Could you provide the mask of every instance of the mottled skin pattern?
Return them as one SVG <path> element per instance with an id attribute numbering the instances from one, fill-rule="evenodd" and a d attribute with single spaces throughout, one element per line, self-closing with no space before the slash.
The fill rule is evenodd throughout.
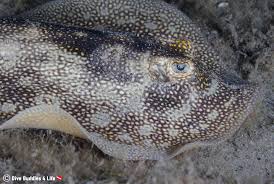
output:
<path id="1" fill-rule="evenodd" d="M 63 112 L 61 119 L 74 119 L 82 133 L 80 136 L 91 139 L 95 144 L 107 154 L 124 159 L 160 159 L 167 158 L 174 150 L 190 143 L 210 143 L 233 133 L 242 122 L 250 110 L 255 98 L 256 88 L 250 85 L 239 86 L 229 85 L 220 77 L 216 75 L 209 75 L 199 68 L 200 62 L 183 54 L 161 46 L 155 40 L 150 42 L 126 35 L 89 31 L 81 29 L 49 25 L 17 22 L 18 21 L 3 20 L 0 24 L 0 71 L 1 86 L 0 91 L 1 97 L 0 101 L 1 107 L 0 122 L 22 121 L 33 114 L 43 111 L 36 123 L 53 110 L 58 112 L 62 109 L 72 116 L 66 116 Z M 178 70 L 178 64 L 183 64 L 184 70 Z M 4 123 L 1 128 L 7 128 L 9 123 Z M 27 117 L 21 117 L 23 113 Z M 56 130 L 62 131 L 62 127 Z"/>
<path id="2" fill-rule="evenodd" d="M 20 16 L 31 20 L 49 22 L 58 24 L 69 25 L 99 30 L 109 30 L 121 32 L 127 32 L 138 36 L 139 37 L 149 37 L 159 40 L 164 44 L 172 45 L 182 49 L 187 48 L 188 43 L 189 41 L 192 48 L 188 53 L 200 61 L 200 67 L 212 70 L 219 70 L 219 58 L 206 41 L 201 34 L 199 28 L 195 26 L 193 22 L 184 14 L 174 7 L 160 0 L 55 0 L 39 7 Z"/>

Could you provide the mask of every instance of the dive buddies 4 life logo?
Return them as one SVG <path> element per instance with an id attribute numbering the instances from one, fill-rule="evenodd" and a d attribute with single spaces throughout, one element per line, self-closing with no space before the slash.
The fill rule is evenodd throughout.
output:
<path id="1" fill-rule="evenodd" d="M 9 182 L 24 181 L 30 181 L 28 182 L 35 181 L 39 181 L 37 182 L 42 181 L 40 182 L 44 181 L 48 181 L 50 182 L 57 181 L 62 181 L 63 179 L 64 178 L 60 175 L 56 176 L 15 176 L 7 174 L 5 174 L 2 178 L 3 181 L 7 183 Z"/>

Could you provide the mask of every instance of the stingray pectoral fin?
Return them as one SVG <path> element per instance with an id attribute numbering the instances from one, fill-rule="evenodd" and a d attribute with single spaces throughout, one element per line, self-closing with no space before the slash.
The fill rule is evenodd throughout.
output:
<path id="1" fill-rule="evenodd" d="M 148 159 L 153 160 L 159 160 L 169 158 L 165 151 L 161 151 L 156 149 L 140 147 L 141 146 L 121 144 L 107 140 L 101 135 L 97 133 L 89 133 L 80 125 L 76 119 L 64 110 L 57 106 L 51 105 L 38 105 L 21 111 L 12 118 L 0 125 L 0 129 L 25 128 L 48 129 L 54 130 L 62 132 L 86 139 L 90 140 L 100 149 L 106 154 L 119 158 L 127 160 L 144 160 Z"/>
<path id="2" fill-rule="evenodd" d="M 106 154 L 107 154 L 113 157 L 119 158 L 125 160 L 164 160 L 168 158 L 169 158 L 169 156 L 165 150 L 160 150 L 156 148 L 133 145 L 122 144 L 115 142 L 107 140 L 101 135 L 97 133 L 90 133 L 89 137 L 92 142 L 102 151 Z"/>
<path id="3" fill-rule="evenodd" d="M 21 111 L 12 118 L 5 122 L 0 126 L 0 131 L 1 129 L 22 128 L 30 128 L 45 129 L 49 129 L 58 131 L 73 135 L 78 137 L 88 139 L 87 135 L 81 126 L 77 121 L 77 120 L 64 110 L 57 106 L 51 105 L 38 105 Z"/>

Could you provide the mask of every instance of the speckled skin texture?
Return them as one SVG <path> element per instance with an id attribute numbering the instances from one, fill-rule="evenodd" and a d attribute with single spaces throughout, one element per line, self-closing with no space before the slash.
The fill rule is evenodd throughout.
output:
<path id="1" fill-rule="evenodd" d="M 22 17 L 30 20 L 37 21 L 49 22 L 57 24 L 70 25 L 92 29 L 103 30 L 109 30 L 121 32 L 127 32 L 138 36 L 139 37 L 147 37 L 159 40 L 164 44 L 178 45 L 182 47 L 183 43 L 189 40 L 192 47 L 190 54 L 197 59 L 201 61 L 201 65 L 205 64 L 203 67 L 217 70 L 220 67 L 214 67 L 215 65 L 219 65 L 219 57 L 212 49 L 201 34 L 199 28 L 183 13 L 174 7 L 160 0 L 88 0 L 57 0 L 48 3 L 28 12 L 21 14 Z"/>
<path id="2" fill-rule="evenodd" d="M 172 150 L 188 143 L 209 143 L 234 132 L 249 112 L 257 88 L 250 86 L 229 86 L 217 76 L 211 77 L 199 69 L 199 62 L 186 57 L 180 52 L 176 52 L 145 41 L 118 34 L 114 35 L 98 32 L 90 32 L 83 30 L 41 25 L 25 24 L 7 21 L 2 21 L 1 26 L 1 59 L 1 121 L 9 120 L 20 111 L 41 105 L 51 105 L 56 108 L 60 108 L 72 115 L 79 124 L 85 135 L 107 154 L 126 159 L 157 159 L 166 158 Z M 184 63 L 194 67 L 189 72 L 177 73 L 173 71 L 172 63 Z M 38 109 L 27 111 L 27 115 L 36 113 Z M 46 116 L 48 109 L 40 106 Z M 4 50 L 9 45 L 9 51 Z"/>
<path id="3" fill-rule="evenodd" d="M 173 44 L 166 35 L 161 39 L 150 41 L 133 37 L 128 34 L 113 34 L 89 31 L 81 29 L 47 25 L 27 24 L 5 21 L 1 25 L 2 48 L 1 78 L 3 82 L 1 90 L 1 121 L 9 120 L 20 111 L 38 106 L 47 113 L 47 108 L 38 105 L 53 106 L 70 114 L 73 120 L 78 126 L 83 135 L 90 139 L 104 152 L 115 157 L 126 159 L 163 159 L 181 152 L 180 148 L 184 148 L 190 145 L 213 143 L 224 139 L 235 131 L 241 124 L 250 111 L 256 100 L 258 92 L 256 87 L 238 80 L 234 81 L 225 73 L 221 73 L 213 51 L 207 46 L 202 38 L 196 32 L 190 21 L 182 14 L 178 14 L 183 18 L 182 33 L 185 33 L 184 40 L 190 40 L 191 48 L 176 49 L 172 46 L 160 46 L 164 43 Z M 182 72 L 173 67 L 183 63 L 188 69 Z M 156 38 L 158 34 L 154 30 L 150 39 Z M 7 43 L 11 49 L 7 52 L 3 50 Z M 150 36 L 149 30 L 143 36 L 137 33 L 138 37 Z M 26 111 L 33 114 L 38 109 Z M 141 32 L 144 28 L 132 32 Z"/>

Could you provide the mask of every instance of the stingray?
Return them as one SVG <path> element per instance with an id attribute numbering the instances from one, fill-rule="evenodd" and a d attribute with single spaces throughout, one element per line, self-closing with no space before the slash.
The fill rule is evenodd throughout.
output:
<path id="1" fill-rule="evenodd" d="M 240 79 L 224 69 L 219 64 L 219 58 L 201 35 L 193 23 L 185 15 L 174 8 L 162 2 L 146 1 L 86 1 L 63 1 L 57 0 L 20 15 L 18 19 L 3 19 L 0 24 L 0 78 L 1 82 L 0 93 L 0 122 L 3 122 L 0 129 L 23 128 L 53 129 L 90 140 L 105 153 L 117 158 L 132 160 L 157 160 L 170 158 L 191 147 L 217 143 L 224 140 L 233 134 L 240 126 L 251 111 L 260 96 L 260 91 L 256 85 Z M 32 21 L 25 21 L 20 19 L 27 19 Z"/>

